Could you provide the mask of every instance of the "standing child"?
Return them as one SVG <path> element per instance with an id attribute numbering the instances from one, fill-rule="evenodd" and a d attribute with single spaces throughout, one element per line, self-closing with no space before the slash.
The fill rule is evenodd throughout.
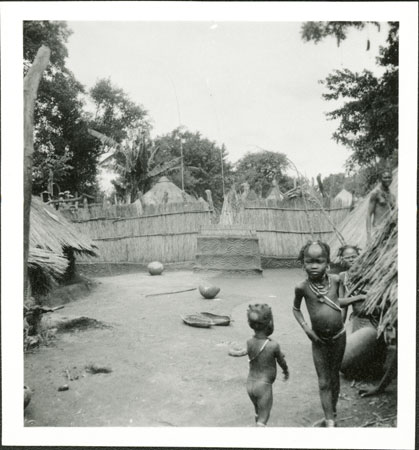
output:
<path id="1" fill-rule="evenodd" d="M 254 336 L 247 341 L 247 350 L 249 361 L 249 373 L 247 381 L 247 391 L 249 396 L 255 407 L 255 420 L 257 426 L 266 426 L 269 418 L 273 402 L 272 389 L 272 385 L 275 381 L 277 372 L 276 363 L 282 368 L 285 380 L 289 379 L 289 371 L 284 357 L 277 342 L 269 338 L 274 329 L 272 312 L 270 307 L 266 304 L 250 305 L 247 313 L 249 326 L 255 331 Z"/>
<path id="2" fill-rule="evenodd" d="M 348 306 L 352 304 L 353 312 L 351 319 L 351 323 L 357 316 L 361 317 L 363 302 L 365 299 L 365 293 L 359 292 L 353 292 L 349 298 L 347 295 L 351 289 L 348 278 L 348 272 L 351 267 L 360 253 L 359 247 L 352 245 L 344 245 L 339 249 L 337 257 L 340 257 L 342 265 L 346 270 L 339 274 L 340 283 L 339 290 L 339 303 L 343 310 L 343 321 L 345 322 L 347 314 Z M 358 325 L 356 329 L 361 328 Z"/>
<path id="3" fill-rule="evenodd" d="M 304 269 L 307 274 L 307 279 L 296 286 L 293 310 L 294 316 L 312 342 L 312 350 L 314 363 L 318 378 L 321 402 L 325 417 L 314 426 L 335 427 L 336 411 L 340 387 L 339 371 L 345 350 L 346 336 L 342 318 L 342 311 L 338 303 L 339 276 L 326 273 L 330 260 L 330 249 L 328 245 L 319 241 L 307 243 L 300 251 L 299 259 L 303 264 Z M 301 303 L 304 298 L 311 321 L 311 329 L 307 324 L 300 309 Z"/>

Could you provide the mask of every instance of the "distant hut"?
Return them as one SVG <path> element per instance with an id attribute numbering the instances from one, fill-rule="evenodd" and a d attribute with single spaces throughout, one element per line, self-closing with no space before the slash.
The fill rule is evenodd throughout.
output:
<path id="1" fill-rule="evenodd" d="M 348 191 L 344 188 L 334 197 L 334 199 L 333 200 L 335 204 L 339 204 L 343 207 L 347 207 L 352 205 L 353 201 L 353 194 Z"/>
<path id="2" fill-rule="evenodd" d="M 237 223 L 238 219 L 243 209 L 243 201 L 241 197 L 237 192 L 234 185 L 233 185 L 224 198 L 219 224 L 224 225 L 233 225 Z"/>
<path id="3" fill-rule="evenodd" d="M 62 277 L 68 281 L 75 275 L 75 252 L 84 253 L 91 255 L 95 255 L 96 248 L 91 239 L 83 235 L 58 211 L 42 202 L 40 198 L 32 197 L 30 219 L 29 251 L 28 264 L 29 279 L 31 287 L 31 293 L 36 296 L 46 294 L 51 284 L 51 279 Z"/>
<path id="4" fill-rule="evenodd" d="M 356 245 L 362 249 L 364 249 L 367 241 L 366 224 L 367 211 L 371 192 L 354 208 L 354 210 L 336 227 L 342 235 L 346 243 L 353 245 Z M 337 263 L 338 261 L 337 253 L 342 244 L 335 234 L 328 243 L 330 244 L 332 262 Z M 396 169 L 393 173 L 393 180 L 390 189 L 397 199 L 398 179 L 398 173 Z"/>
<path id="5" fill-rule="evenodd" d="M 268 200 L 281 201 L 284 199 L 284 196 L 280 190 L 275 179 L 272 182 L 272 187 L 266 199 Z"/>
<path id="6" fill-rule="evenodd" d="M 193 203 L 198 201 L 195 198 L 188 194 L 184 192 L 167 178 L 166 176 L 162 176 L 156 183 L 149 191 L 142 196 L 141 200 L 144 206 L 159 205 L 163 204 L 178 203 Z"/>

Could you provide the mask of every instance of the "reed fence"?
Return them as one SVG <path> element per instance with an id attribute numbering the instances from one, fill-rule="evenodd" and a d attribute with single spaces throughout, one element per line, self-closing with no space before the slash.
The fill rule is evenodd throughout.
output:
<path id="1" fill-rule="evenodd" d="M 74 211 L 67 211 L 67 216 L 71 219 L 78 230 L 90 236 L 98 248 L 99 257 L 87 257 L 83 255 L 77 257 L 78 263 L 97 263 L 101 262 L 116 263 L 139 263 L 144 264 L 154 260 L 158 260 L 165 263 L 178 262 L 189 262 L 195 259 L 197 240 L 197 236 L 202 226 L 211 225 L 213 218 L 213 211 L 209 209 L 207 204 L 199 202 L 191 203 L 168 204 L 143 208 L 140 215 L 134 205 L 120 205 L 107 208 L 98 207 Z"/>
<path id="2" fill-rule="evenodd" d="M 262 258 L 271 260 L 280 259 L 295 259 L 298 255 L 300 248 L 310 239 L 316 239 L 328 241 L 334 233 L 333 226 L 337 226 L 349 214 L 350 208 L 341 206 L 338 202 L 328 207 L 324 207 L 319 203 L 308 202 L 298 199 L 298 201 L 283 201 L 267 200 L 247 201 L 234 216 L 234 224 L 256 231 L 259 241 L 260 251 Z"/>

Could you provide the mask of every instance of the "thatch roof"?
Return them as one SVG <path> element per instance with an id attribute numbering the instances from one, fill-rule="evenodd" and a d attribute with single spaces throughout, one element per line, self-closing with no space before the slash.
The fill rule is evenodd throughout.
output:
<path id="1" fill-rule="evenodd" d="M 157 205 L 171 203 L 189 203 L 198 201 L 194 197 L 184 192 L 168 179 L 167 177 L 163 176 L 156 183 L 146 194 L 144 194 L 141 200 L 144 206 L 153 205 Z"/>
<path id="2" fill-rule="evenodd" d="M 59 256 L 63 256 L 63 248 L 70 248 L 78 252 L 82 252 L 94 255 L 96 247 L 91 239 L 78 231 L 74 227 L 61 213 L 50 206 L 45 204 L 38 197 L 32 197 L 30 219 L 30 248 L 35 249 L 43 249 L 54 253 Z"/>
<path id="3" fill-rule="evenodd" d="M 282 201 L 284 198 L 284 196 L 276 183 L 273 183 L 273 185 L 271 189 L 266 198 L 268 200 L 273 200 Z"/>
<path id="4" fill-rule="evenodd" d="M 68 266 L 69 262 L 65 257 L 56 254 L 51 251 L 38 248 L 31 247 L 29 250 L 28 265 L 29 268 L 34 269 L 38 268 L 51 276 L 56 277 L 64 274 Z"/>
<path id="5" fill-rule="evenodd" d="M 346 243 L 352 245 L 356 245 L 362 249 L 365 249 L 367 240 L 366 225 L 367 212 L 371 191 L 355 208 L 337 227 L 338 230 L 342 235 Z M 332 262 L 336 263 L 339 262 L 337 255 L 339 249 L 342 245 L 335 234 L 328 243 L 330 244 Z M 398 183 L 398 174 L 397 169 L 393 171 L 393 179 L 390 188 L 391 192 L 397 197 Z"/>
<path id="6" fill-rule="evenodd" d="M 397 261 L 398 257 L 398 216 L 397 209 L 394 209 L 388 216 L 386 221 L 382 228 L 375 234 L 365 250 L 356 261 L 349 271 L 349 281 L 352 287 L 351 290 L 361 289 L 367 293 L 364 306 L 364 310 L 369 314 L 376 312 L 380 317 L 378 331 L 379 335 L 384 330 L 387 325 L 393 326 L 397 320 L 398 308 L 398 265 Z"/>
<path id="7" fill-rule="evenodd" d="M 346 206 L 350 206 L 352 204 L 353 196 L 350 192 L 343 188 L 334 198 L 333 200 L 341 203 L 342 207 Z"/>

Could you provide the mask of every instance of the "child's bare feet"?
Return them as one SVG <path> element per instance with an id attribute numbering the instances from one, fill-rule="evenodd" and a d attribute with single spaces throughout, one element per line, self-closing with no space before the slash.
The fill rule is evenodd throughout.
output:
<path id="1" fill-rule="evenodd" d="M 312 427 L 325 427 L 326 419 L 324 418 L 321 419 L 313 423 Z"/>

